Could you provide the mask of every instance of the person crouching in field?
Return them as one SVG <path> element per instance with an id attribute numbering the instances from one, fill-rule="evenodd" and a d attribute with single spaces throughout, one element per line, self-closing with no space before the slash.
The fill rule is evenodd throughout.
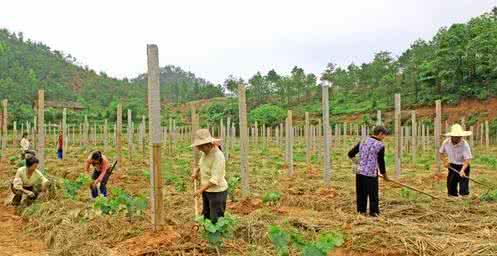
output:
<path id="1" fill-rule="evenodd" d="M 386 180 L 388 180 L 386 172 L 384 156 L 385 152 L 385 146 L 383 142 L 388 133 L 385 127 L 379 126 L 374 129 L 374 136 L 369 137 L 364 141 L 357 144 L 348 154 L 349 158 L 353 159 L 359 153 L 359 158 L 356 176 L 356 187 L 357 211 L 362 214 L 366 214 L 367 210 L 367 203 L 369 198 L 369 211 L 371 216 L 379 216 L 380 212 L 379 205 L 379 196 L 378 169 L 380 172 L 382 177 Z"/>
<path id="2" fill-rule="evenodd" d="M 26 159 L 26 166 L 19 168 L 16 173 L 15 177 L 11 185 L 11 189 L 14 194 L 14 198 L 12 200 L 12 205 L 18 206 L 21 202 L 23 195 L 27 196 L 26 203 L 29 205 L 33 201 L 39 196 L 40 192 L 46 192 L 48 188 L 49 184 L 49 180 L 37 169 L 39 161 L 36 157 L 32 156 Z"/>
<path id="3" fill-rule="evenodd" d="M 226 206 L 228 185 L 225 176 L 225 156 L 217 145 L 220 140 L 213 138 L 208 129 L 200 129 L 196 131 L 194 142 L 190 147 L 195 147 L 201 152 L 201 156 L 198 167 L 194 168 L 192 175 L 192 179 L 194 182 L 200 177 L 201 186 L 195 193 L 195 197 L 202 195 L 203 205 L 202 215 L 213 223 L 217 222 L 218 218 L 224 217 Z"/>
<path id="4" fill-rule="evenodd" d="M 108 158 L 99 151 L 96 151 L 91 154 L 85 162 L 85 172 L 88 173 L 91 165 L 95 168 L 93 172 L 92 177 L 93 182 L 90 185 L 91 193 L 93 200 L 99 195 L 99 188 L 100 192 L 104 197 L 107 197 L 107 188 L 106 186 L 110 175 L 110 171 L 111 167 Z M 101 187 L 97 188 L 99 183 Z"/>
<path id="5" fill-rule="evenodd" d="M 447 184 L 448 196 L 453 196 L 457 197 L 458 195 L 465 196 L 469 195 L 469 179 L 467 178 L 470 174 L 470 161 L 472 158 L 471 150 L 469 145 L 462 137 L 470 136 L 473 132 L 469 131 L 464 131 L 461 125 L 457 124 L 451 126 L 450 132 L 445 135 L 450 137 L 443 142 L 439 151 L 441 155 L 441 159 L 443 159 L 444 165 L 448 169 Z M 458 189 L 458 184 L 459 186 L 459 192 Z"/>

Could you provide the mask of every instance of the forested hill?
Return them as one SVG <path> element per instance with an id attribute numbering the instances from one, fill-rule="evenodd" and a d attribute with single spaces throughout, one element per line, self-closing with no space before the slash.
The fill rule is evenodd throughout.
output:
<path id="1" fill-rule="evenodd" d="M 420 39 L 412 42 L 411 46 L 398 56 L 386 51 L 376 53 L 371 62 L 359 64 L 352 63 L 347 66 L 338 66 L 331 61 L 321 75 L 321 80 L 327 80 L 333 84 L 330 97 L 330 106 L 333 116 L 357 113 L 373 113 L 377 110 L 389 110 L 393 108 L 394 93 L 401 93 L 403 107 L 411 107 L 434 104 L 435 100 L 441 99 L 444 104 L 455 104 L 464 99 L 473 99 L 484 100 L 497 95 L 497 8 L 489 12 L 485 13 L 464 23 L 443 27 L 430 39 Z M 269 103 L 294 110 L 297 116 L 303 116 L 304 111 L 320 113 L 320 90 L 315 76 L 296 66 L 288 75 L 279 74 L 272 70 L 265 74 L 257 73 L 248 80 L 247 101 L 252 109 L 261 104 Z M 230 78 L 225 84 L 228 89 L 237 83 L 237 78 Z"/>
<path id="2" fill-rule="evenodd" d="M 195 74 L 183 70 L 179 67 L 169 65 L 160 69 L 161 93 L 161 99 L 167 103 L 182 103 L 188 101 L 192 101 L 200 99 L 207 99 L 217 97 L 224 96 L 222 85 L 215 85 L 204 79 L 196 77 Z M 146 85 L 147 81 L 147 74 L 141 74 L 130 82 L 142 85 Z"/>
<path id="3" fill-rule="evenodd" d="M 32 104 L 36 97 L 37 89 L 45 88 L 45 96 L 47 101 L 69 102 L 79 102 L 89 110 L 79 115 L 69 115 L 73 117 L 80 118 L 82 114 L 87 114 L 93 119 L 111 118 L 115 116 L 115 110 L 118 99 L 122 100 L 125 109 L 132 109 L 136 117 L 146 113 L 146 99 L 145 74 L 132 80 L 111 78 L 104 73 L 97 73 L 86 66 L 82 68 L 73 56 L 54 50 L 40 42 L 35 42 L 24 38 L 22 33 L 12 33 L 5 29 L 0 29 L 0 99 L 8 98 L 11 120 L 25 121 L 33 119 Z M 222 90 L 203 79 L 195 77 L 195 75 L 173 66 L 167 66 L 161 69 L 161 91 L 165 102 L 183 102 L 189 100 L 203 99 L 223 95 Z M 59 113 L 48 109 L 47 114 L 47 122 L 56 120 Z"/>

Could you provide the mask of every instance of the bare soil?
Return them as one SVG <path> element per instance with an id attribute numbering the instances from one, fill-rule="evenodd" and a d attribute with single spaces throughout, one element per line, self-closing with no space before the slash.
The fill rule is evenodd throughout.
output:
<path id="1" fill-rule="evenodd" d="M 22 218 L 15 214 L 15 208 L 6 206 L 2 203 L 0 206 L 0 256 L 39 256 L 48 255 L 45 244 L 42 241 L 33 239 L 25 236 L 22 232 L 24 225 Z M 5 193 L 2 193 L 2 198 L 5 198 Z"/>

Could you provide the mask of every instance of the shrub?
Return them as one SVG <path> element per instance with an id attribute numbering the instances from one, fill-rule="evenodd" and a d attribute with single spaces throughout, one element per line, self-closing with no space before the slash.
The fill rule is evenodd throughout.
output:
<path id="1" fill-rule="evenodd" d="M 287 117 L 287 112 L 282 108 L 278 106 L 269 104 L 264 104 L 250 111 L 249 118 L 250 122 L 252 123 L 256 122 L 261 125 L 264 124 L 271 127 L 277 125 L 283 121 Z"/>

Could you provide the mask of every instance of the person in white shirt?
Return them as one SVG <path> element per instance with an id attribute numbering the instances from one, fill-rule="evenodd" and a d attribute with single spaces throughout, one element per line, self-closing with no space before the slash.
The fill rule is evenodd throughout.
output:
<path id="1" fill-rule="evenodd" d="M 30 143 L 28 139 L 27 138 L 28 134 L 27 133 L 23 133 L 22 138 L 20 142 L 21 150 L 22 151 L 21 156 L 22 159 L 25 159 L 26 152 L 30 150 Z"/>
<path id="2" fill-rule="evenodd" d="M 464 131 L 461 125 L 456 124 L 451 127 L 450 132 L 445 135 L 450 137 L 443 142 L 439 151 L 444 162 L 444 166 L 448 169 L 447 185 L 448 195 L 457 197 L 458 195 L 465 196 L 469 195 L 469 180 L 468 178 L 470 174 L 470 160 L 473 158 L 470 147 L 468 142 L 462 138 L 473 134 L 469 131 Z"/>
<path id="3" fill-rule="evenodd" d="M 36 157 L 33 156 L 26 159 L 26 166 L 19 168 L 16 173 L 14 179 L 11 184 L 11 189 L 15 196 L 12 201 L 12 204 L 16 206 L 20 204 L 23 195 L 26 195 L 28 200 L 28 204 L 37 198 L 40 192 L 44 192 L 47 191 L 49 185 L 49 181 L 37 168 L 39 161 Z"/>

